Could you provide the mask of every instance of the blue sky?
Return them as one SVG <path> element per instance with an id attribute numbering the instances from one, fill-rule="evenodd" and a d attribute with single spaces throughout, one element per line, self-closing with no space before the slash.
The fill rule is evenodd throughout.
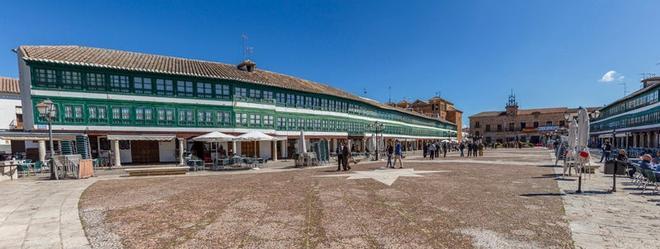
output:
<path id="1" fill-rule="evenodd" d="M 91 46 L 235 63 L 243 59 L 241 34 L 247 34 L 254 53 L 251 57 L 262 68 L 328 84 L 362 96 L 365 88 L 369 98 L 387 102 L 390 85 L 392 100 L 432 97 L 437 92 L 457 105 L 468 116 L 481 111 L 502 109 L 512 88 L 522 108 L 565 106 L 598 106 L 606 104 L 624 95 L 621 82 L 626 82 L 629 93 L 639 88 L 640 72 L 660 72 L 660 28 L 657 17 L 660 1 L 647 0 L 609 1 L 604 0 L 584 1 L 338 1 L 124 1 L 13 1 L 3 3 L 3 13 L 0 17 L 0 75 L 17 77 L 16 56 L 9 50 L 23 44 L 69 44 Z"/>

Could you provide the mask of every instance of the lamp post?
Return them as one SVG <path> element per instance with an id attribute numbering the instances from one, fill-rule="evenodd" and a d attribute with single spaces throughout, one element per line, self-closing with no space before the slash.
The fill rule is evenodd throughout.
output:
<path id="1" fill-rule="evenodd" d="M 47 121 L 49 138 L 50 152 L 49 164 L 50 170 L 50 179 L 59 180 L 53 160 L 54 152 L 54 148 L 52 132 L 52 120 L 56 115 L 56 110 L 53 108 L 55 107 L 52 101 L 47 99 L 36 105 L 39 115 L 39 116 L 43 118 Z"/>
<path id="2" fill-rule="evenodd" d="M 375 160 L 378 161 L 379 159 L 379 148 L 378 133 L 382 133 L 382 132 L 384 125 L 384 124 L 378 121 L 372 122 L 374 123 L 369 124 L 369 127 L 373 129 L 375 133 L 376 145 L 375 151 L 376 153 Z"/>

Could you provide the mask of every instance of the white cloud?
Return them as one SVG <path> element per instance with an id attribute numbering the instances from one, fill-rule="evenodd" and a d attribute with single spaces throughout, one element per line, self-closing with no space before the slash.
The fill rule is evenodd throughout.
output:
<path id="1" fill-rule="evenodd" d="M 624 78 L 624 76 L 617 72 L 613 70 L 610 70 L 603 75 L 599 81 L 607 83 L 607 82 L 622 81 Z"/>

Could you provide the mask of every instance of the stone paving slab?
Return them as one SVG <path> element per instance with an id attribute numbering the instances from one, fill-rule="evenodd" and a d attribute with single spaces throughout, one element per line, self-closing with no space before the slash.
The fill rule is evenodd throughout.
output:
<path id="1" fill-rule="evenodd" d="M 31 180 L 4 181 L 0 183 L 0 188 L 4 194 L 0 196 L 0 249 L 29 248 L 91 248 L 82 228 L 78 212 L 78 201 L 83 191 L 97 179 L 49 181 Z"/>
<path id="2" fill-rule="evenodd" d="M 617 177 L 617 193 L 607 193 L 612 187 L 612 180 L 611 175 L 603 175 L 601 166 L 593 175 L 583 176 L 583 182 L 582 189 L 585 194 L 573 194 L 577 189 L 578 182 L 576 176 L 564 177 L 559 177 L 557 181 L 562 193 L 566 215 L 570 221 L 570 225 L 573 239 L 577 248 L 587 248 L 591 249 L 606 248 L 660 248 L 660 206 L 656 205 L 660 202 L 660 195 L 640 195 L 641 191 L 632 186 L 629 177 Z M 561 175 L 563 169 L 557 166 L 554 173 Z M 553 157 L 550 153 L 549 157 Z M 593 163 L 599 165 L 603 164 Z"/>

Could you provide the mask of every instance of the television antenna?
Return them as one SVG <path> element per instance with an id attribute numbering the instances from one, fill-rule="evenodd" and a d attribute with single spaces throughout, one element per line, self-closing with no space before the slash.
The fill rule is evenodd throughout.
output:
<path id="1" fill-rule="evenodd" d="M 243 54 L 244 60 L 249 60 L 250 55 L 253 54 L 254 47 L 248 46 L 248 42 L 249 38 L 245 33 L 241 35 L 241 38 L 243 42 Z"/>
<path id="2" fill-rule="evenodd" d="M 627 83 L 625 82 L 621 82 L 617 84 L 619 85 L 623 85 L 623 96 L 626 96 L 627 94 Z"/>
<path id="3" fill-rule="evenodd" d="M 391 94 L 391 86 L 388 86 L 388 103 L 392 103 Z"/>

